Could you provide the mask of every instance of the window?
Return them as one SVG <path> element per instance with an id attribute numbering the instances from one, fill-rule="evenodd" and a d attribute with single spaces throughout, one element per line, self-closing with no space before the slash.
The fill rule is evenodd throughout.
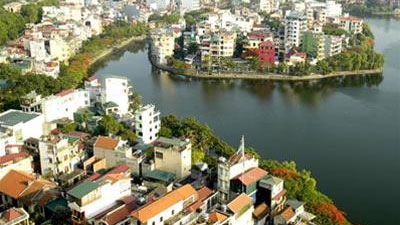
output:
<path id="1" fill-rule="evenodd" d="M 155 154 L 156 158 L 163 159 L 163 153 L 159 152 L 155 152 L 157 153 Z"/>
<path id="2" fill-rule="evenodd" d="M 172 215 L 174 215 L 175 211 L 173 209 L 172 211 Z"/>
<path id="3" fill-rule="evenodd" d="M 160 222 L 164 221 L 163 220 L 163 217 L 160 217 Z"/>

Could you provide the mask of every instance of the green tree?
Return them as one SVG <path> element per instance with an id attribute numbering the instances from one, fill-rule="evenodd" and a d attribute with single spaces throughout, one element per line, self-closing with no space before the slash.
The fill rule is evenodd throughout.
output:
<path id="1" fill-rule="evenodd" d="M 189 54 L 196 54 L 199 49 L 198 44 L 195 42 L 191 42 L 188 47 L 187 52 Z"/>

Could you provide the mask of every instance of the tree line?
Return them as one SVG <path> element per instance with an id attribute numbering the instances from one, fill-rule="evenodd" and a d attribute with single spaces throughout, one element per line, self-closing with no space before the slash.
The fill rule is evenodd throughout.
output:
<path id="1" fill-rule="evenodd" d="M 58 0 L 45 0 L 38 3 L 32 3 L 22 6 L 20 13 L 14 13 L 6 11 L 2 6 L 0 9 L 0 45 L 5 45 L 9 40 L 14 40 L 19 37 L 22 32 L 24 31 L 26 23 L 36 23 L 40 21 L 42 17 L 42 6 L 55 5 L 59 4 Z"/>

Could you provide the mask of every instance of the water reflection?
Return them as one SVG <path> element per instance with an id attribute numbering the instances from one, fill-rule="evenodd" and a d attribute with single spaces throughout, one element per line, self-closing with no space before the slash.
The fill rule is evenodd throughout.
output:
<path id="1" fill-rule="evenodd" d="M 89 74 L 93 73 L 101 69 L 105 68 L 108 64 L 110 62 L 115 61 L 119 61 L 124 55 L 128 53 L 135 54 L 141 52 L 143 52 L 147 50 L 147 43 L 144 39 L 143 41 L 135 41 L 124 47 L 119 49 L 115 49 L 111 54 L 101 59 L 92 65 L 90 69 L 89 70 Z"/>
<path id="2" fill-rule="evenodd" d="M 261 101 L 271 101 L 275 90 L 280 92 L 286 104 L 298 104 L 299 102 L 309 106 L 318 106 L 323 100 L 336 93 L 338 88 L 363 87 L 377 87 L 383 80 L 383 75 L 379 74 L 359 76 L 350 76 L 342 78 L 332 78 L 316 81 L 294 82 L 254 81 L 256 80 L 216 80 L 210 79 L 206 80 L 202 80 L 173 75 L 167 72 L 161 71 L 154 67 L 152 69 L 152 80 L 157 86 L 165 92 L 172 94 L 177 86 L 185 85 L 192 82 L 200 82 L 203 96 L 207 99 L 215 99 L 220 95 L 224 95 L 230 90 L 237 88 L 244 90 L 253 95 L 258 97 Z"/>

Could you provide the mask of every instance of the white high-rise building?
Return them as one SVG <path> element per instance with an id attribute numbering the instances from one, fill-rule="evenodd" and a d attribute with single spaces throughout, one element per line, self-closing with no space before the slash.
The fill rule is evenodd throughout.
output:
<path id="1" fill-rule="evenodd" d="M 178 3 L 181 11 L 186 12 L 192 11 L 200 9 L 200 0 L 179 0 L 179 2 Z"/>
<path id="2" fill-rule="evenodd" d="M 152 10 L 157 11 L 162 11 L 167 9 L 170 5 L 171 1 L 169 0 L 146 0 L 146 6 Z"/>
<path id="3" fill-rule="evenodd" d="M 286 51 L 287 51 L 294 46 L 299 47 L 300 45 L 303 32 L 306 31 L 307 27 L 307 17 L 301 13 L 300 13 L 296 11 L 290 11 L 286 13 L 285 22 L 284 39 L 286 47 Z"/>
<path id="4" fill-rule="evenodd" d="M 333 0 L 328 0 L 330 1 L 326 1 L 326 13 L 327 17 L 337 17 L 342 15 L 342 5 L 339 3 L 337 3 Z"/>
<path id="5" fill-rule="evenodd" d="M 107 108 L 107 106 L 111 105 L 115 106 L 116 110 L 114 113 L 125 114 L 129 112 L 130 98 L 132 94 L 132 88 L 129 82 L 128 78 L 120 76 L 108 75 L 103 79 L 99 79 L 93 76 L 89 78 L 85 83 L 85 90 L 87 90 L 92 104 L 100 103 L 103 107 Z M 106 111 L 106 114 L 109 114 L 113 112 Z"/>
<path id="6" fill-rule="evenodd" d="M 135 113 L 135 125 L 136 135 L 140 138 L 141 138 L 143 142 L 147 144 L 152 142 L 158 138 L 158 133 L 160 129 L 161 124 L 160 119 L 160 112 L 156 110 L 154 105 L 152 105 L 148 104 L 139 108 Z"/>
<path id="7" fill-rule="evenodd" d="M 124 77 L 112 76 L 108 76 L 108 77 L 104 79 L 103 87 L 102 92 L 102 103 L 104 104 L 108 102 L 113 102 L 117 104 L 118 106 L 118 110 L 120 114 L 125 114 L 129 112 L 130 96 L 132 93 L 132 91 L 128 78 Z"/>

